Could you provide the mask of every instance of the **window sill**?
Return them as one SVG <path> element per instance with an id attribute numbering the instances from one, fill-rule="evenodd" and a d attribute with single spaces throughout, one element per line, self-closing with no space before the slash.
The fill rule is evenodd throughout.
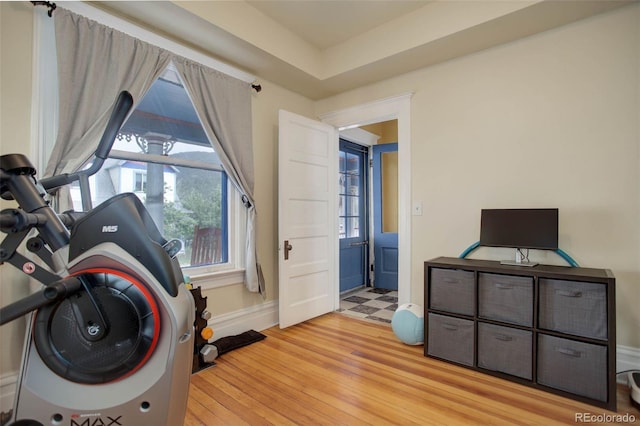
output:
<path id="1" fill-rule="evenodd" d="M 203 290 L 207 290 L 211 289 L 224 287 L 232 285 L 243 284 L 245 271 L 244 269 L 230 269 L 213 272 L 196 273 L 199 271 L 194 271 L 193 275 L 189 274 L 189 269 L 184 269 L 185 275 L 188 275 L 194 287 L 199 287 Z"/>

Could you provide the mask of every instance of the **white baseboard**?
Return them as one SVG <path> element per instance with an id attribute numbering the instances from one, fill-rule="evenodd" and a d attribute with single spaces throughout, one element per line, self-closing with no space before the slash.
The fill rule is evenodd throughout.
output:
<path id="1" fill-rule="evenodd" d="M 214 330 L 213 340 L 228 336 L 240 334 L 246 331 L 251 330 L 260 331 L 278 324 L 278 305 L 277 301 L 271 301 L 263 304 L 216 316 L 214 316 L 208 321 L 208 325 Z"/>
<path id="2" fill-rule="evenodd" d="M 17 379 L 18 375 L 18 371 L 14 371 L 16 372 L 7 373 L 0 375 L 0 412 L 6 412 L 10 411 L 13 407 L 14 398 Z"/>
<path id="3" fill-rule="evenodd" d="M 640 348 L 629 347 L 627 346 L 618 345 L 616 349 L 617 354 L 616 358 L 617 366 L 617 372 L 621 372 L 631 370 L 636 370 L 640 371 Z M 617 382 L 627 384 L 627 375 L 617 375 Z"/>

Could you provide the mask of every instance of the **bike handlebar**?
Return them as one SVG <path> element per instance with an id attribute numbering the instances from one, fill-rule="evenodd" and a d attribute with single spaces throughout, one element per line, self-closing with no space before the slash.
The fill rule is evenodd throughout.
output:
<path id="1" fill-rule="evenodd" d="M 117 99 L 109 121 L 94 156 L 102 160 L 106 159 L 110 151 L 119 131 L 125 120 L 133 104 L 133 97 L 128 91 L 122 91 Z"/>
<path id="2" fill-rule="evenodd" d="M 88 169 L 82 170 L 77 172 L 58 175 L 47 178 L 41 179 L 40 182 L 44 189 L 48 191 L 71 183 L 80 179 L 81 176 L 91 176 L 100 170 L 111 149 L 119 131 L 125 120 L 133 104 L 133 99 L 131 94 L 127 91 L 122 91 L 117 98 L 107 125 L 96 150 L 95 155 L 96 158 Z"/>
<path id="3" fill-rule="evenodd" d="M 30 312 L 67 297 L 78 292 L 82 287 L 81 280 L 77 277 L 68 277 L 50 284 L 41 290 L 0 309 L 0 325 L 3 325 Z"/>
<path id="4" fill-rule="evenodd" d="M 0 229 L 4 232 L 19 232 L 30 227 L 41 225 L 46 222 L 46 218 L 43 214 L 27 213 L 19 209 L 7 209 L 0 212 Z M 68 211 L 57 215 L 58 219 L 68 228 L 71 228 L 76 221 L 86 214 L 83 212 Z"/>

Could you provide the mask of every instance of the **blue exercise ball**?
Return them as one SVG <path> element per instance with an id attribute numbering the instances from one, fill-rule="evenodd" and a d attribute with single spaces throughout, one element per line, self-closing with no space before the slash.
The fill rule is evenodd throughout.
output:
<path id="1" fill-rule="evenodd" d="M 404 343 L 410 345 L 420 345 L 424 343 L 424 316 L 422 307 L 419 305 L 411 303 L 407 303 L 398 307 L 392 317 L 391 324 L 394 334 Z"/>

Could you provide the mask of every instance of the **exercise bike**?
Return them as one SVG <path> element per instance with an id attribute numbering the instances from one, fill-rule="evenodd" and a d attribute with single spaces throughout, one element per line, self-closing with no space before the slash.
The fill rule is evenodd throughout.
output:
<path id="1" fill-rule="evenodd" d="M 175 256 L 180 249 L 178 241 L 168 241 L 161 235 L 141 201 L 133 194 L 119 194 L 85 213 L 69 212 L 57 215 L 46 200 L 47 192 L 76 181 L 80 184 L 84 207 L 89 187 L 88 178 L 102 167 L 118 132 L 133 104 L 131 94 L 123 91 L 117 99 L 108 124 L 99 144 L 92 166 L 83 171 L 35 180 L 36 170 L 25 156 L 18 154 L 0 156 L 0 191 L 2 198 L 15 200 L 19 207 L 0 211 L 0 230 L 6 235 L 0 246 L 0 262 L 11 264 L 45 286 L 42 290 L 0 309 L 0 326 L 29 313 L 25 342 L 10 424 L 17 426 L 34 425 L 100 426 L 182 425 L 185 417 L 192 364 L 195 308 L 193 298 L 184 285 L 182 272 Z M 33 261 L 16 250 L 26 238 L 26 249 L 39 260 Z M 37 235 L 29 237 L 34 229 Z"/>

